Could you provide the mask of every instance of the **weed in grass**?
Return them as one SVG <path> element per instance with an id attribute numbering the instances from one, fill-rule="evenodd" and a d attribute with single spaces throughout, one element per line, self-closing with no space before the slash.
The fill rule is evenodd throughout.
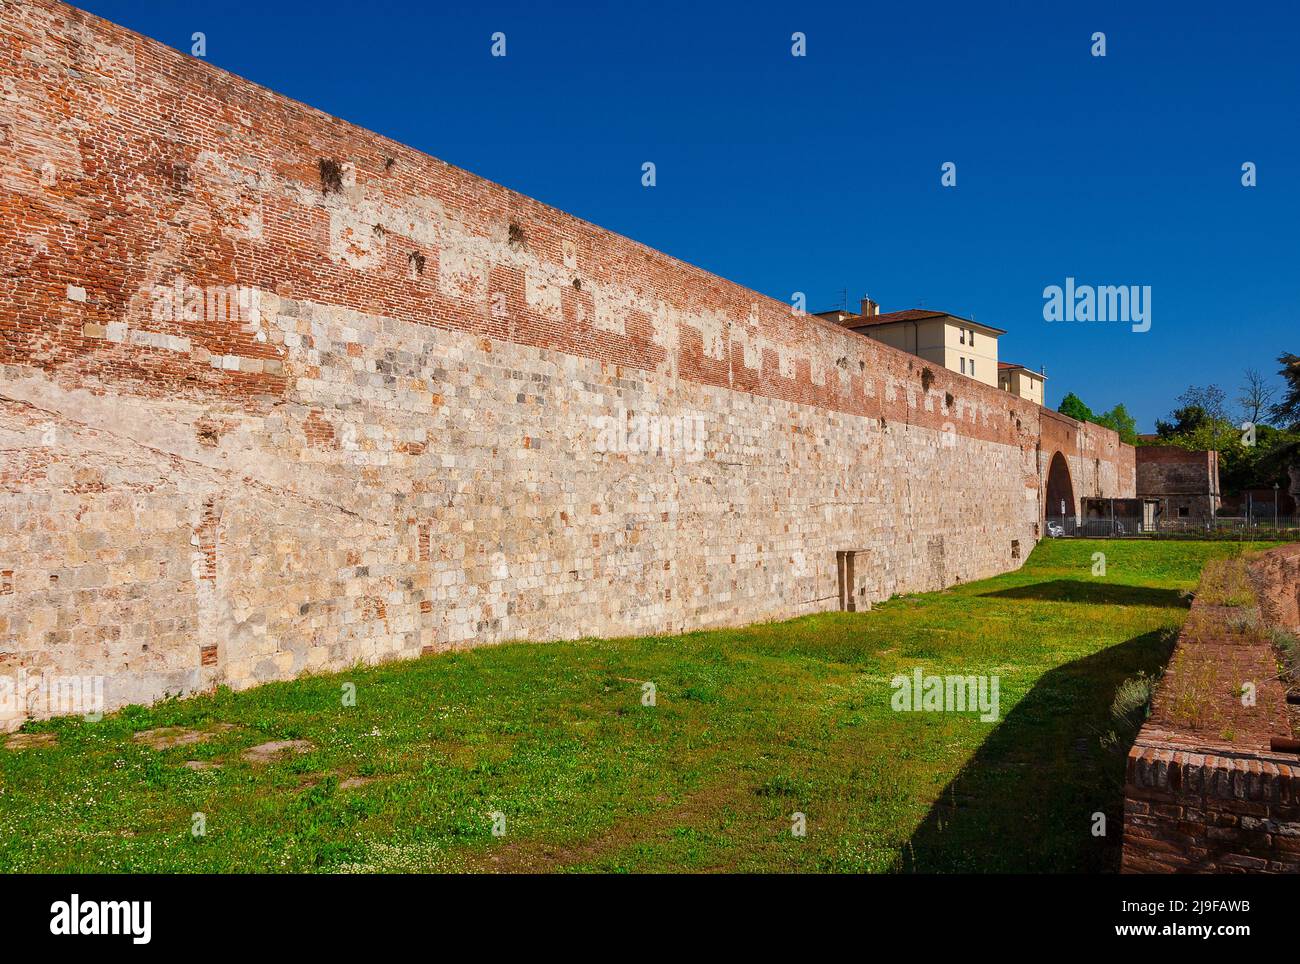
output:
<path id="1" fill-rule="evenodd" d="M 1217 714 L 1212 704 L 1212 698 L 1217 675 L 1216 665 L 1211 657 L 1196 655 L 1194 651 L 1183 649 L 1178 652 L 1169 669 L 1169 676 L 1173 678 L 1170 690 L 1170 718 L 1175 725 L 1197 729 L 1214 718 Z"/>
<path id="2" fill-rule="evenodd" d="M 1152 699 L 1160 678 L 1160 674 L 1142 671 L 1123 681 L 1117 689 L 1109 711 L 1114 727 L 1101 735 L 1100 744 L 1104 751 L 1125 753 L 1143 722 L 1150 716 Z M 1171 646 L 1173 641 L 1170 634 L 1162 633 L 1162 642 Z"/>
<path id="3" fill-rule="evenodd" d="M 1157 676 L 1142 672 L 1122 682 L 1111 705 L 1111 715 L 1116 724 L 1126 728 L 1138 728 L 1149 716 L 1151 699 L 1157 683 Z"/>
<path id="4" fill-rule="evenodd" d="M 1203 603 L 1210 605 L 1234 607 L 1253 605 L 1257 599 L 1249 580 L 1246 563 L 1238 558 L 1213 560 L 1207 563 L 1203 572 L 1197 594 Z"/>
<path id="5" fill-rule="evenodd" d="M 1280 653 L 1283 671 L 1291 682 L 1300 683 L 1300 636 L 1282 627 L 1272 627 L 1269 631 L 1270 637 Z"/>
<path id="6" fill-rule="evenodd" d="M 1243 607 L 1240 611 L 1229 618 L 1227 622 L 1228 627 L 1231 632 L 1238 635 L 1253 635 L 1255 630 L 1259 629 L 1260 615 L 1257 607 Z"/>

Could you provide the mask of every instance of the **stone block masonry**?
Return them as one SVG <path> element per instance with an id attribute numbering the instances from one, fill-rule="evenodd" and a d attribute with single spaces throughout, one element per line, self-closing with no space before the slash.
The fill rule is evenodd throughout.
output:
<path id="1" fill-rule="evenodd" d="M 0 15 L 0 437 L 0 673 L 103 675 L 108 706 L 497 641 L 667 632 L 776 619 L 843 606 L 838 554 L 853 550 L 855 609 L 895 593 L 933 589 L 1017 567 L 1040 533 L 1046 465 L 1057 451 L 1069 462 L 1076 495 L 1133 495 L 1134 453 L 1107 430 L 1044 414 L 1037 406 L 883 346 L 266 90 L 59 2 L 2 2 Z M 21 706 L 4 719 L 11 726 L 41 709 Z"/>

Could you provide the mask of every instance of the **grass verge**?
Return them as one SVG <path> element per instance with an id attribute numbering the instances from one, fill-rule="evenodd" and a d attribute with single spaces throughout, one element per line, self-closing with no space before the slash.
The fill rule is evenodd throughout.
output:
<path id="1" fill-rule="evenodd" d="M 1018 572 L 941 592 L 893 599 L 869 613 L 816 615 L 777 624 L 677 636 L 500 646 L 123 710 L 95 724 L 69 718 L 28 725 L 32 734 L 50 734 L 22 751 L 0 750 L 0 872 L 611 870 L 615 871 L 1098 871 L 1117 864 L 1124 740 L 1107 742 L 1113 701 L 1127 679 L 1160 671 L 1204 563 L 1237 556 L 1237 543 L 1045 541 Z M 998 677 L 1001 718 L 988 724 L 972 713 L 901 713 L 890 710 L 891 678 L 922 672 Z M 255 744 L 304 741 L 261 761 L 244 755 Z M 807 835 L 791 834 L 795 812 L 806 815 Z M 1107 835 L 1093 836 L 1097 812 L 1107 815 Z M 647 682 L 655 684 L 655 706 L 644 705 Z M 1105 576 L 1096 576 L 1096 553 L 1105 553 Z M 344 705 L 348 684 L 355 686 L 355 706 Z M 142 740 L 137 733 L 179 727 Z"/>

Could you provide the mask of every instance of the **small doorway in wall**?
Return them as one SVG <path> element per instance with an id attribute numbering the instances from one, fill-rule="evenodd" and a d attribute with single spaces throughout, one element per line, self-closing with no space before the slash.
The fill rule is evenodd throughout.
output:
<path id="1" fill-rule="evenodd" d="M 870 610 L 870 604 L 867 598 L 866 575 L 866 560 L 868 554 L 866 550 L 839 550 L 837 554 L 837 568 L 840 611 L 853 612 Z"/>

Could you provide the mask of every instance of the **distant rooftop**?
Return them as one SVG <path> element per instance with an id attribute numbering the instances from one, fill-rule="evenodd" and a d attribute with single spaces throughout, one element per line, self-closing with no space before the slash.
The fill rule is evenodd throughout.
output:
<path id="1" fill-rule="evenodd" d="M 852 313 L 844 309 L 837 309 L 816 313 L 818 317 L 824 318 L 851 330 L 859 330 L 863 328 L 910 322 L 915 322 L 945 318 L 951 318 L 961 323 L 968 324 L 999 335 L 1006 334 L 1005 330 L 945 311 L 915 308 L 883 313 L 878 313 L 878 307 L 868 299 L 864 299 L 864 308 L 869 309 L 861 313 Z"/>
<path id="2" fill-rule="evenodd" d="M 1020 364 L 998 361 L 998 371 L 1022 370 L 1037 377 L 1045 380 L 1047 376 L 1041 372 L 1030 369 Z"/>

